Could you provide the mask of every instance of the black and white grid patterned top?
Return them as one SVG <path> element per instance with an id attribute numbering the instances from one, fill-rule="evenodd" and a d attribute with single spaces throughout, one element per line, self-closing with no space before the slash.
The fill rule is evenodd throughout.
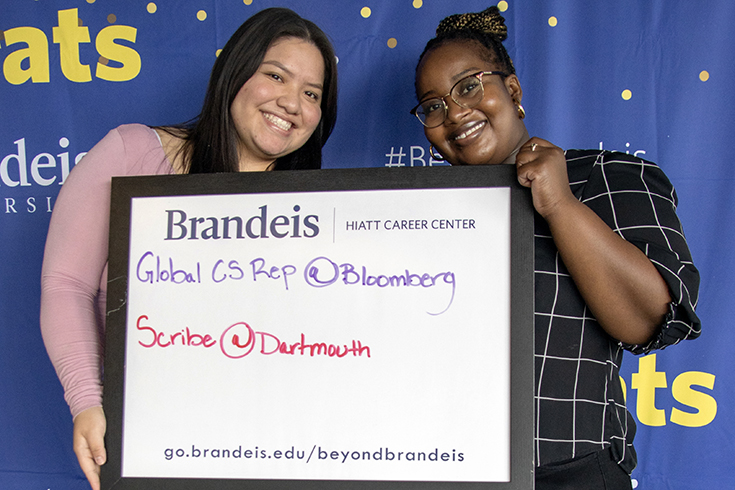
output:
<path id="1" fill-rule="evenodd" d="M 607 335 L 588 309 L 560 257 L 545 220 L 536 213 L 535 234 L 535 457 L 537 465 L 549 464 L 608 448 L 621 466 L 630 473 L 636 465 L 636 456 L 632 444 L 636 425 L 626 407 L 618 372 L 625 348 L 639 355 L 699 336 L 701 325 L 694 311 L 698 297 L 699 275 L 694 265 L 676 212 L 677 198 L 672 185 L 657 165 L 628 154 L 596 150 L 567 150 L 566 155 L 570 185 L 575 196 L 589 207 L 618 234 L 642 250 L 657 268 L 667 283 L 673 299 L 668 316 L 653 340 L 647 345 L 625 345 Z"/>

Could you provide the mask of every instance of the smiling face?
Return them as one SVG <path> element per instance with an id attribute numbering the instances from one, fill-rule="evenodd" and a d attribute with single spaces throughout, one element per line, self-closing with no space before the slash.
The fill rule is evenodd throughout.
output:
<path id="1" fill-rule="evenodd" d="M 279 39 L 269 47 L 259 68 L 239 90 L 231 106 L 231 116 L 238 135 L 238 152 L 240 171 L 265 170 L 279 157 L 289 154 L 304 145 L 318 125 L 321 118 L 321 101 L 325 72 L 322 54 L 314 45 L 307 41 L 291 37 Z"/>
<path id="2" fill-rule="evenodd" d="M 523 143 L 529 139 L 525 126 L 519 117 L 517 106 L 522 99 L 522 92 L 518 78 L 514 74 L 504 78 L 493 75 L 483 77 L 484 97 L 475 107 L 465 108 L 458 105 L 449 97 L 444 98 L 448 108 L 447 117 L 442 125 L 434 128 L 424 128 L 426 137 L 448 162 L 454 165 L 514 163 L 516 153 Z M 448 93 L 458 80 L 481 71 L 502 71 L 502 67 L 496 66 L 480 55 L 485 48 L 475 41 L 454 41 L 440 46 L 425 54 L 418 68 L 416 84 L 420 101 L 433 97 L 441 97 Z"/>

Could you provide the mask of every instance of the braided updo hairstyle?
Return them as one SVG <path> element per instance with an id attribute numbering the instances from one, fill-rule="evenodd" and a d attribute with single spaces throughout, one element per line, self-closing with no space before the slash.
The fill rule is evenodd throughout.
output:
<path id="1" fill-rule="evenodd" d="M 416 69 L 417 75 L 422 61 L 426 54 L 446 44 L 457 42 L 477 43 L 484 49 L 478 50 L 481 57 L 488 62 L 497 66 L 508 75 L 515 74 L 515 69 L 512 61 L 502 43 L 507 37 L 507 29 L 504 18 L 500 14 L 499 10 L 495 5 L 481 12 L 474 13 L 456 14 L 447 17 L 440 22 L 436 31 L 436 36 L 427 43 L 419 59 Z"/>

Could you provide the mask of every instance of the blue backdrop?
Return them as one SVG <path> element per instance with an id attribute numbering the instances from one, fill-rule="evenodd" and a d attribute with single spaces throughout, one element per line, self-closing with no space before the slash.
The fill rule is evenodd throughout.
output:
<path id="1" fill-rule="evenodd" d="M 326 168 L 432 165 L 421 127 L 407 111 L 414 105 L 413 74 L 416 60 L 440 19 L 457 11 L 480 11 L 491 4 L 484 1 L 414 0 L 370 0 L 331 2 L 320 0 L 129 0 L 125 2 L 102 0 L 5 0 L 0 15 L 0 248 L 0 489 L 88 489 L 71 448 L 71 419 L 58 381 L 44 350 L 38 324 L 40 270 L 47 226 L 59 188 L 74 163 L 110 129 L 122 123 L 141 122 L 153 125 L 186 121 L 198 113 L 214 56 L 243 20 L 262 8 L 285 5 L 321 26 L 333 40 L 339 58 L 340 110 L 337 126 L 325 150 Z M 729 348 L 735 345 L 735 331 L 729 330 L 722 306 L 733 300 L 734 173 L 728 134 L 735 126 L 735 109 L 729 89 L 735 76 L 731 53 L 735 45 L 735 1 L 694 2 L 681 0 L 518 0 L 499 3 L 509 29 L 508 47 L 523 87 L 529 132 L 565 148 L 604 148 L 630 152 L 659 163 L 677 188 L 680 200 L 679 214 L 702 279 L 698 311 L 703 323 L 702 338 L 644 357 L 627 356 L 622 375 L 629 407 L 639 424 L 636 446 L 641 460 L 633 476 L 637 488 L 660 489 L 734 488 L 731 455 L 735 452 L 734 367 Z"/>

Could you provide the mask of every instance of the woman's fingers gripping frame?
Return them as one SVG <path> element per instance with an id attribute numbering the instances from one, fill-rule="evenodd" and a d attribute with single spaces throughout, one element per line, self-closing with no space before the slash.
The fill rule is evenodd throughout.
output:
<path id="1" fill-rule="evenodd" d="M 93 490 L 100 490 L 100 466 L 106 462 L 106 452 L 104 444 L 104 437 L 106 430 L 106 419 L 102 407 L 93 407 L 82 412 L 75 417 L 74 422 L 73 445 L 80 466 Z"/>

